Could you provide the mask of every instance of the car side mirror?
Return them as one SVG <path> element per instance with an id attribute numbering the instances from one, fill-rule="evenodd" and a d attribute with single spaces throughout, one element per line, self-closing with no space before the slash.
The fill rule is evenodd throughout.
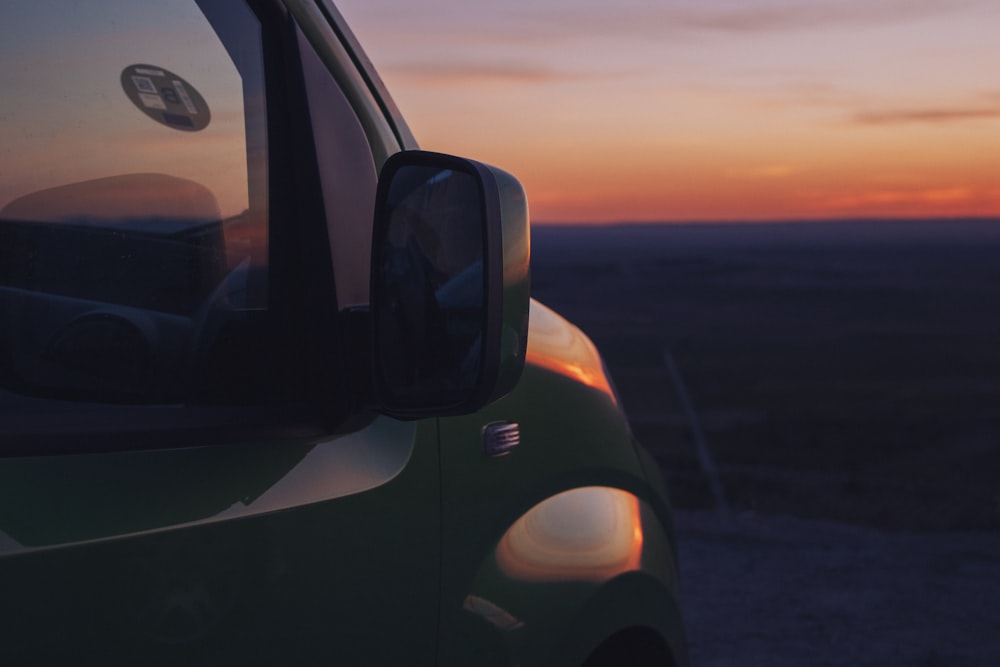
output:
<path id="1" fill-rule="evenodd" d="M 420 151 L 405 151 L 392 156 L 382 168 L 377 192 L 372 249 L 371 315 L 373 342 L 374 388 L 381 411 L 403 418 L 468 414 L 512 391 L 524 366 L 530 294 L 529 261 L 529 225 L 525 192 L 515 177 L 503 171 L 468 159 Z"/>

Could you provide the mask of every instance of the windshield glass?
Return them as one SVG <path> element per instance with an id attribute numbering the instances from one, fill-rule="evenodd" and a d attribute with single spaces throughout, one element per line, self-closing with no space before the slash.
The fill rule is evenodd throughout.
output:
<path id="1" fill-rule="evenodd" d="M 190 0 L 135 2 L 68 3 L 63 0 L 35 0 L 29 3 L 8 3 L 3 9 L 0 24 L 0 79 L 4 93 L 0 101 L 0 144 L 4 149 L 0 167 L 0 210 L 29 193 L 121 174 L 162 173 L 200 184 L 213 194 L 223 218 L 240 214 L 250 207 L 248 172 L 248 128 L 244 114 L 244 76 L 198 5 Z M 167 113 L 167 122 L 156 120 L 144 111 L 167 111 L 176 98 L 179 113 Z M 51 219 L 53 211 L 36 207 L 31 219 Z M 108 200 L 100 207 L 103 214 L 113 217 L 115 201 Z M 137 109 L 133 96 L 144 106 Z"/>
<path id="2" fill-rule="evenodd" d="M 135 402 L 179 401 L 186 397 L 223 334 L 231 341 L 250 312 L 267 306 L 267 154 L 263 60 L 259 21 L 242 0 L 184 0 L 79 2 L 36 0 L 0 5 L 0 253 L 0 385 L 23 395 Z"/>

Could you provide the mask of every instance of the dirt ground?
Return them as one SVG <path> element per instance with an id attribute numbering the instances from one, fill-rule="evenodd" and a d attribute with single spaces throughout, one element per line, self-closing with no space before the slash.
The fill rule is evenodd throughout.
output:
<path id="1" fill-rule="evenodd" d="M 841 523 L 747 514 L 725 519 L 707 511 L 679 511 L 682 600 L 693 667 L 800 667 L 804 666 L 985 667 L 1000 665 L 1000 536 L 982 533 L 893 533 Z"/>
<path id="2" fill-rule="evenodd" d="M 852 222 L 846 223 L 536 229 L 532 238 L 533 294 L 582 327 L 602 350 L 637 437 L 660 463 L 678 511 L 683 595 L 693 667 L 764 665 L 1000 666 L 1000 347 L 1000 221 Z"/>

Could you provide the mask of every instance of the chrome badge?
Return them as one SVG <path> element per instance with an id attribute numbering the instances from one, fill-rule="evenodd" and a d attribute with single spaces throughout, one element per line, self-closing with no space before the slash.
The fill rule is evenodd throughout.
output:
<path id="1" fill-rule="evenodd" d="M 520 444 L 520 427 L 517 423 L 495 422 L 484 426 L 482 431 L 484 450 L 487 455 L 491 457 L 504 456 Z"/>

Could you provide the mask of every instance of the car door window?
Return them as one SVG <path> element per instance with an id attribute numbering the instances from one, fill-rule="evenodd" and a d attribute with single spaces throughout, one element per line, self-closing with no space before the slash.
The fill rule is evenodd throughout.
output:
<path id="1" fill-rule="evenodd" d="M 4 8 L 0 38 L 0 262 L 0 404 L 31 398 L 101 403 L 178 404 L 197 392 L 198 367 L 229 325 L 267 307 L 268 237 L 267 143 L 261 25 L 241 0 L 73 3 L 56 0 L 37 0 Z"/>

